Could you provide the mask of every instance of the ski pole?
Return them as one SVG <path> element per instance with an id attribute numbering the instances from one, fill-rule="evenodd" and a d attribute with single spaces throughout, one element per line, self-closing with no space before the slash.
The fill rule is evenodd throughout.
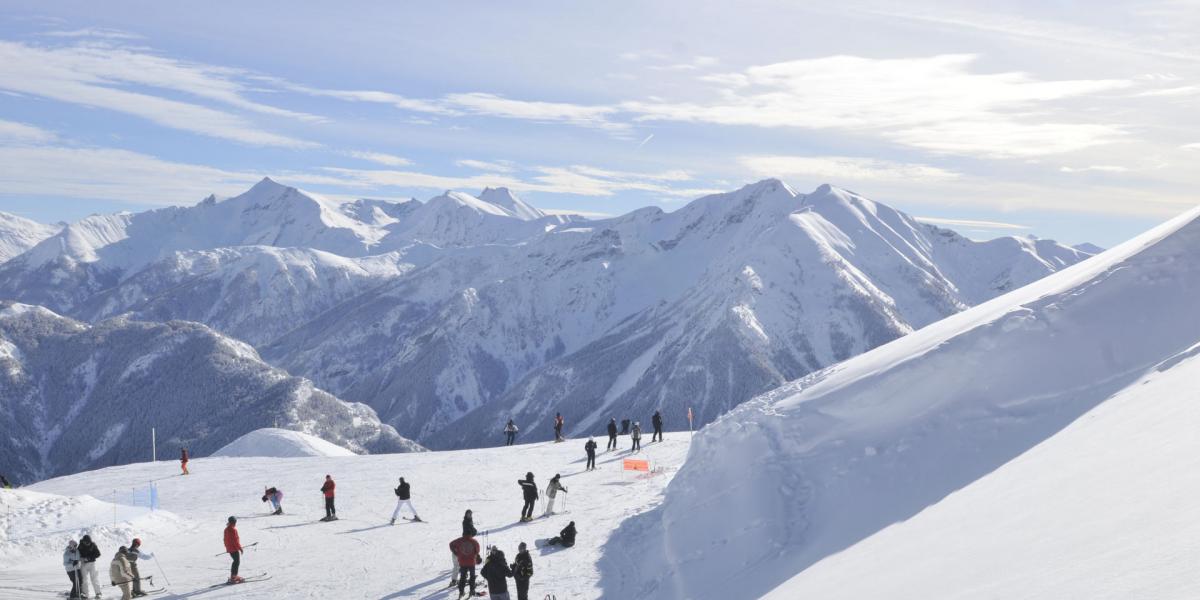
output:
<path id="1" fill-rule="evenodd" d="M 156 555 L 154 559 L 156 565 L 160 571 L 165 582 L 167 586 L 171 585 L 168 578 L 166 577 L 165 572 L 162 568 L 160 563 Z"/>
<path id="2" fill-rule="evenodd" d="M 256 542 L 251 544 L 243 546 L 242 549 L 243 550 L 257 546 L 259 542 Z M 231 553 L 228 551 L 220 553 L 214 555 L 214 557 L 218 557 Z"/>

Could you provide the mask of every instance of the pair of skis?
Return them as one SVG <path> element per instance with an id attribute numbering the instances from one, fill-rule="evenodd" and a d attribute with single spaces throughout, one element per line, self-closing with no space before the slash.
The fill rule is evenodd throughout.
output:
<path id="1" fill-rule="evenodd" d="M 238 582 L 231 582 L 227 581 L 210 586 L 208 589 L 214 589 L 226 586 L 240 585 L 245 583 L 249 583 L 265 581 L 271 579 L 271 575 L 264 572 L 259 574 L 243 578 L 243 580 Z"/>

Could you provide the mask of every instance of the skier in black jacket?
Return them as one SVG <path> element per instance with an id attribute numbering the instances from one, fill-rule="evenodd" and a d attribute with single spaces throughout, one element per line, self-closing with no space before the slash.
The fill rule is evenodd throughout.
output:
<path id="1" fill-rule="evenodd" d="M 661 442 L 663 434 L 662 430 L 663 424 L 662 417 L 660 411 L 656 410 L 652 418 L 653 433 L 651 442 L 657 441 Z"/>
<path id="2" fill-rule="evenodd" d="M 587 455 L 587 461 L 586 470 L 591 470 L 595 469 L 595 457 L 597 445 L 594 439 L 589 438 L 588 442 L 585 445 L 585 451 Z"/>
<path id="3" fill-rule="evenodd" d="M 412 522 L 422 522 L 412 503 L 410 497 L 410 484 L 406 482 L 404 478 L 400 477 L 398 486 L 394 491 L 397 497 L 397 503 L 391 519 L 390 524 L 394 525 L 396 520 L 399 516 L 402 508 L 406 506 L 413 514 Z"/>
<path id="4" fill-rule="evenodd" d="M 89 535 L 84 535 L 81 539 L 78 549 L 81 557 L 81 568 L 79 575 L 80 592 L 82 597 L 88 597 L 87 589 L 89 578 L 95 596 L 100 597 L 100 587 L 97 569 L 94 562 L 101 557 L 101 552 Z"/>
<path id="5" fill-rule="evenodd" d="M 527 549 L 526 543 L 522 542 L 518 546 L 519 551 L 514 562 L 511 567 L 516 585 L 517 593 L 517 600 L 528 600 L 528 593 L 530 580 L 533 575 L 533 564 Z"/>
<path id="6" fill-rule="evenodd" d="M 611 418 L 607 428 L 609 439 L 606 451 L 617 449 L 617 424 L 615 418 Z"/>
<path id="7" fill-rule="evenodd" d="M 574 521 L 572 521 L 560 532 L 560 536 L 554 537 L 548 541 L 548 545 L 560 545 L 566 547 L 571 547 L 575 544 L 576 530 Z"/>
<path id="8" fill-rule="evenodd" d="M 462 537 L 472 537 L 477 536 L 478 532 L 473 523 L 473 512 L 469 509 L 465 511 L 462 523 Z"/>
<path id="9" fill-rule="evenodd" d="M 534 476 L 532 472 L 528 472 L 524 480 L 518 480 L 518 483 L 521 487 L 523 492 L 524 504 L 521 515 L 521 521 L 526 522 L 531 521 L 535 503 L 539 496 L 537 486 L 534 481 Z"/>
<path id="10" fill-rule="evenodd" d="M 488 557 L 480 573 L 488 584 L 487 594 L 494 600 L 509 600 L 509 595 L 507 589 L 507 578 L 515 576 L 513 572 L 507 563 L 503 552 L 498 548 L 493 548 Z"/>

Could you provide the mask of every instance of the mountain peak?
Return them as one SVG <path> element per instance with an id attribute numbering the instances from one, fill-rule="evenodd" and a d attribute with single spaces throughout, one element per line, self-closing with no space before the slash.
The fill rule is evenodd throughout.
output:
<path id="1" fill-rule="evenodd" d="M 534 220 L 545 216 L 544 212 L 524 202 L 507 187 L 500 187 L 496 188 L 486 187 L 477 198 L 483 201 L 502 208 L 514 216 L 523 220 Z"/>

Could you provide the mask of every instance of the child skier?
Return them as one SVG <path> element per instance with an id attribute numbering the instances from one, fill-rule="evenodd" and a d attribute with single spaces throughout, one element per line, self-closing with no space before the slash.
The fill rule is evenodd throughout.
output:
<path id="1" fill-rule="evenodd" d="M 335 505 L 335 491 L 336 485 L 331 476 L 327 474 L 324 482 L 320 490 L 323 494 L 324 498 L 326 515 L 321 521 L 330 521 L 337 520 Z"/>
<path id="2" fill-rule="evenodd" d="M 240 563 L 240 558 L 243 551 L 236 525 L 237 520 L 235 516 L 230 516 L 227 521 L 227 525 L 224 531 L 223 542 L 227 552 L 232 557 L 232 564 L 228 584 L 235 584 L 244 582 L 244 578 L 240 577 L 238 574 Z"/>
<path id="3" fill-rule="evenodd" d="M 410 499 L 410 486 L 403 477 L 400 477 L 398 487 L 394 491 L 397 497 L 397 503 L 390 521 L 390 524 L 394 525 L 396 520 L 400 515 L 402 507 L 407 506 L 409 510 L 413 513 L 413 521 L 421 521 Z"/>
<path id="4" fill-rule="evenodd" d="M 528 593 L 530 580 L 533 575 L 533 566 L 531 558 L 527 550 L 527 546 L 525 542 L 520 542 L 518 549 L 519 551 L 514 562 L 511 566 L 517 591 L 517 600 L 528 600 Z"/>
<path id="5" fill-rule="evenodd" d="M 547 516 L 554 514 L 553 509 L 556 497 L 559 491 L 566 493 L 567 489 L 560 482 L 560 474 L 556 474 L 551 479 L 547 486 L 546 493 L 548 499 L 545 514 Z"/>

